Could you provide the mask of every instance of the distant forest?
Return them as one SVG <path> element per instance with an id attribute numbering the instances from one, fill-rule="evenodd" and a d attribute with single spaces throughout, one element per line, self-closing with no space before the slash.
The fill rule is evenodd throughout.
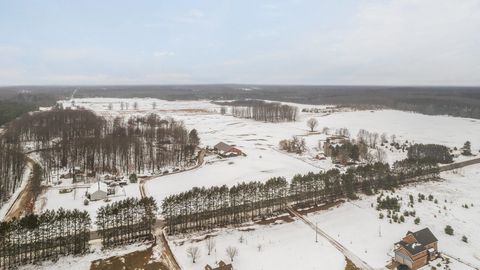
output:
<path id="1" fill-rule="evenodd" d="M 285 85 L 246 85 L 220 84 L 218 85 L 159 85 L 125 86 L 44 86 L 0 87 L 0 100 L 14 96 L 22 91 L 28 91 L 30 96 L 53 96 L 58 98 L 69 96 L 75 91 L 75 97 L 121 97 L 125 98 L 140 97 L 149 97 L 170 100 L 197 100 L 201 99 L 224 100 L 252 99 L 294 102 L 305 104 L 325 104 L 355 106 L 362 108 L 376 108 L 381 107 L 421 113 L 431 115 L 447 115 L 480 119 L 480 87 L 419 87 L 381 86 L 307 86 Z"/>

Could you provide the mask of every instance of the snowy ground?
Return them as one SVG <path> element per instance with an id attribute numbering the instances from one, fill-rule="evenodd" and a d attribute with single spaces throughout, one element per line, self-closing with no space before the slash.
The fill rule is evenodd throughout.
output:
<path id="1" fill-rule="evenodd" d="M 103 250 L 99 240 L 91 246 L 91 253 L 84 256 L 72 256 L 60 257 L 57 262 L 45 261 L 40 264 L 36 265 L 26 265 L 18 268 L 21 270 L 47 270 L 58 269 L 81 270 L 90 269 L 91 262 L 95 260 L 108 258 L 114 256 L 120 256 L 137 251 L 143 250 L 147 249 L 150 245 L 144 244 L 139 243 L 107 250 Z"/>
<path id="2" fill-rule="evenodd" d="M 214 265 L 220 259 L 230 264 L 230 260 L 226 253 L 226 248 L 230 246 L 238 248 L 238 257 L 234 258 L 233 265 L 235 270 L 284 270 L 291 269 L 314 270 L 326 269 L 333 270 L 341 270 L 345 268 L 345 257 L 332 246 L 322 239 L 315 243 L 315 235 L 313 231 L 300 221 L 290 223 L 261 226 L 256 226 L 250 231 L 243 231 L 231 229 L 216 232 L 217 236 L 213 237 L 216 244 L 214 252 L 209 256 L 206 246 L 206 240 L 193 238 L 172 241 L 170 245 L 182 268 L 186 270 L 195 269 L 202 269 L 207 264 Z M 200 248 L 201 256 L 194 265 L 185 250 L 192 246 Z M 242 236 L 243 242 L 239 243 Z"/>
<path id="3" fill-rule="evenodd" d="M 324 126 L 332 130 L 347 127 L 354 138 L 360 129 L 396 136 L 399 141 L 442 144 L 452 147 L 461 147 L 466 140 L 472 141 L 472 151 L 477 154 L 480 144 L 480 120 L 440 116 L 429 116 L 413 113 L 390 110 L 370 111 L 343 111 L 330 114 L 316 113 L 300 113 L 299 121 L 286 123 L 266 123 L 219 114 L 220 107 L 207 101 L 167 101 L 152 99 L 124 99 L 91 98 L 75 100 L 75 104 L 93 110 L 110 119 L 119 115 L 135 115 L 153 113 L 183 121 L 188 129 L 197 128 L 203 146 L 212 146 L 221 141 L 235 145 L 245 152 L 247 156 L 220 160 L 207 155 L 205 164 L 194 170 L 152 179 L 146 183 L 146 192 L 160 203 L 168 195 L 188 190 L 194 186 L 231 185 L 243 181 L 265 181 L 274 176 L 283 176 L 289 180 L 294 174 L 328 169 L 333 166 L 330 160 L 316 160 L 318 141 L 326 139 L 324 134 L 309 134 L 306 121 L 313 116 L 319 123 L 318 131 Z M 367 262 L 376 267 L 383 267 L 394 242 L 399 240 L 407 231 L 429 226 L 440 240 L 440 250 L 461 258 L 473 264 L 480 265 L 480 240 L 478 232 L 480 216 L 480 166 L 473 166 L 463 170 L 465 177 L 458 174 L 443 174 L 447 181 L 404 188 L 399 192 L 405 201 L 409 194 L 431 194 L 439 200 L 438 205 L 428 201 L 415 204 L 417 214 L 422 220 L 420 225 L 414 225 L 412 217 L 402 224 L 390 224 L 385 220 L 379 220 L 377 211 L 370 206 L 376 197 L 370 197 L 357 201 L 346 203 L 338 208 L 308 217 L 319 222 L 319 226 Z M 228 230 L 217 235 L 217 259 L 225 259 L 225 245 L 236 245 L 239 249 L 239 256 L 235 262 L 235 269 L 297 269 L 300 262 L 303 269 L 343 269 L 345 262 L 343 256 L 324 240 L 317 244 L 312 241 L 313 231 L 301 222 L 258 228 L 249 232 Z M 102 201 L 92 202 L 84 207 L 84 190 L 61 195 L 57 186 L 47 190 L 37 202 L 36 212 L 60 207 L 86 209 L 94 219 L 98 208 L 106 203 Z M 278 142 L 294 135 L 304 136 L 308 149 L 307 154 L 300 156 L 279 151 Z M 206 263 L 213 264 L 215 256 L 206 256 L 204 243 L 199 242 L 203 255 L 199 263 L 193 266 L 186 256 L 185 250 L 189 243 L 172 247 L 185 269 L 199 269 Z M 404 158 L 407 153 L 387 150 L 389 163 Z M 125 189 L 127 196 L 140 197 L 138 184 L 129 184 Z M 455 236 L 445 236 L 443 229 L 447 223 L 455 229 Z M 128 102 L 130 110 L 120 110 L 120 102 Z M 463 243 L 460 239 L 464 233 L 469 239 L 469 244 Z M 467 209 L 460 207 L 466 203 L 473 203 L 475 207 Z M 248 240 L 241 244 L 237 240 L 242 234 Z M 297 105 L 300 109 L 325 106 Z M 138 110 L 132 110 L 134 101 L 138 103 Z M 259 243 L 264 246 L 261 252 L 256 249 Z M 459 264 L 455 264 L 455 269 L 465 269 Z M 64 106 L 71 105 L 71 101 L 64 101 Z M 329 265 L 318 265 L 319 260 Z M 154 101 L 157 109 L 152 109 Z M 112 200 L 125 198 L 121 196 Z"/>
<path id="4" fill-rule="evenodd" d="M 359 200 L 345 203 L 336 208 L 308 215 L 309 219 L 317 223 L 319 227 L 374 268 L 383 269 L 391 259 L 393 244 L 401 239 L 408 230 L 415 231 L 428 226 L 439 240 L 439 251 L 475 266 L 480 266 L 480 235 L 478 234 L 480 226 L 480 165 L 475 165 L 455 172 L 443 173 L 444 181 L 409 186 L 399 190 L 393 195 L 402 197 L 402 211 L 414 209 L 421 222 L 415 226 L 413 217 L 407 217 L 405 224 L 389 223 L 388 219 L 378 219 L 379 212 L 370 206 L 376 203 L 376 196 L 365 197 Z M 278 224 L 266 226 L 255 226 L 253 231 L 241 231 L 244 229 L 226 229 L 211 233 L 216 243 L 216 253 L 207 256 L 205 235 L 200 234 L 184 238 L 173 238 L 171 248 L 184 269 L 197 269 L 207 263 L 211 265 L 218 260 L 229 261 L 225 251 L 226 247 L 231 246 L 238 248 L 240 254 L 234 261 L 235 269 L 344 269 L 344 257 L 322 237 L 316 244 L 313 230 L 297 220 L 292 223 Z M 195 245 L 201 249 L 201 256 L 196 265 L 192 263 L 186 252 L 187 248 Z M 449 267 L 453 270 L 470 270 L 474 268 L 452 259 Z M 432 196 L 439 202 L 425 200 L 420 203 L 416 200 L 419 193 Z M 444 230 L 446 225 L 451 225 L 455 231 L 453 236 L 445 235 Z M 410 193 L 415 197 L 414 208 L 407 207 Z M 468 236 L 468 244 L 461 241 L 462 235 Z M 431 266 L 441 263 L 443 269 L 445 263 L 436 260 Z M 466 204 L 470 205 L 468 209 L 461 206 Z M 243 243 L 239 242 L 240 236 L 244 239 Z M 297 268 L 300 261 L 303 267 Z M 261 252 L 257 251 L 261 244 Z"/>
<path id="5" fill-rule="evenodd" d="M 82 211 L 85 210 L 89 213 L 94 223 L 97 211 L 100 207 L 112 202 L 124 199 L 128 197 L 140 197 L 140 193 L 138 184 L 128 184 L 122 188 L 118 187 L 115 195 L 108 196 L 110 202 L 106 202 L 102 200 L 96 201 L 89 201 L 89 205 L 84 205 L 85 198 L 87 200 L 86 193 L 90 187 L 90 193 L 91 192 L 96 190 L 95 183 L 85 184 L 83 183 L 71 184 L 72 179 L 62 179 L 62 184 L 50 187 L 43 193 L 39 197 L 36 202 L 35 211 L 38 213 L 42 212 L 48 209 L 56 209 L 62 207 L 69 210 L 78 209 Z M 73 188 L 72 192 L 66 193 L 60 193 L 60 189 Z"/>
<path id="6" fill-rule="evenodd" d="M 402 210 L 416 211 L 416 216 L 421 218 L 420 225 L 414 225 L 414 217 L 407 217 L 406 222 L 401 224 L 395 223 L 390 224 L 387 218 L 379 219 L 379 212 L 370 206 L 376 203 L 376 196 L 365 197 L 364 199 L 346 203 L 337 208 L 317 214 L 311 214 L 308 219 L 318 222 L 318 226 L 360 257 L 374 267 L 383 267 L 390 258 L 388 253 L 393 249 L 393 244 L 401 239 L 407 232 L 429 227 L 439 240 L 439 250 L 453 256 L 480 267 L 480 164 L 459 170 L 455 173 L 451 172 L 441 174 L 445 181 L 410 186 L 399 190 L 395 194 L 402 198 Z M 425 200 L 419 204 L 417 200 L 418 193 L 433 195 L 437 202 Z M 446 225 L 451 225 L 455 232 L 454 236 L 445 235 L 444 230 Z M 406 207 L 411 193 L 415 198 L 414 208 Z M 465 243 L 461 241 L 463 235 L 467 236 L 469 243 Z M 469 205 L 468 209 L 461 207 L 465 204 Z M 457 269 L 471 269 L 467 267 Z"/>
<path id="7" fill-rule="evenodd" d="M 325 126 L 332 131 L 346 127 L 354 137 L 360 129 L 381 133 L 385 132 L 389 135 L 395 134 L 398 141 L 404 141 L 424 143 L 438 143 L 460 148 L 466 140 L 471 140 L 473 152 L 477 152 L 480 145 L 480 121 L 446 116 L 431 116 L 391 110 L 371 111 L 343 111 L 330 114 L 318 113 L 300 113 L 298 122 L 266 123 L 219 114 L 220 107 L 208 101 L 169 101 L 146 98 L 125 99 L 107 98 L 89 98 L 87 99 L 75 99 L 74 104 L 92 110 L 110 119 L 116 116 L 142 115 L 156 113 L 164 117 L 171 117 L 184 122 L 188 129 L 194 128 L 198 130 L 202 146 L 212 146 L 221 141 L 235 145 L 245 152 L 247 156 L 221 160 L 207 157 L 204 165 L 197 169 L 182 173 L 164 176 L 146 182 L 146 191 L 160 203 L 166 196 L 188 190 L 195 186 L 230 185 L 244 181 L 265 181 L 272 177 L 283 176 L 289 179 L 295 174 L 332 168 L 331 160 L 318 160 L 314 158 L 318 151 L 318 141 L 326 138 L 326 134 L 309 134 L 306 122 L 311 117 L 317 118 L 319 125 L 318 130 Z M 83 207 L 83 197 L 74 199 L 72 194 L 58 194 L 58 190 L 49 191 L 44 197 L 42 209 L 62 207 L 87 209 L 93 214 L 102 202 L 96 202 L 87 207 Z M 294 135 L 302 135 L 306 139 L 308 150 L 305 155 L 288 154 L 278 150 L 278 141 L 289 138 Z M 405 158 L 406 152 L 392 151 L 385 148 L 389 162 Z M 139 196 L 138 185 L 133 183 L 127 187 L 127 196 Z M 324 108 L 325 106 L 304 105 L 296 104 L 300 109 L 313 107 Z M 129 110 L 120 110 L 121 102 L 129 104 Z M 71 106 L 72 101 L 63 101 L 64 107 Z M 135 101 L 138 105 L 138 110 L 133 110 Z M 152 103 L 156 103 L 156 110 L 153 109 Z"/>

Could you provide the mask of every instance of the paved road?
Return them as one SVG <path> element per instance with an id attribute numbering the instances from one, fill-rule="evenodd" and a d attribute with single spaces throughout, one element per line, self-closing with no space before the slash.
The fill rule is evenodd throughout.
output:
<path id="1" fill-rule="evenodd" d="M 310 227 L 329 242 L 347 258 L 357 267 L 364 270 L 374 270 L 374 268 L 368 264 L 356 255 L 341 244 L 332 237 L 319 228 L 312 222 L 298 212 L 290 206 L 288 206 L 287 211 L 296 217 L 300 219 L 306 224 Z"/>
<path id="2" fill-rule="evenodd" d="M 480 158 L 473 158 L 475 159 L 471 159 L 464 161 L 457 162 L 442 166 L 440 166 L 440 170 L 441 172 L 451 170 L 457 169 L 463 167 L 480 163 Z"/>

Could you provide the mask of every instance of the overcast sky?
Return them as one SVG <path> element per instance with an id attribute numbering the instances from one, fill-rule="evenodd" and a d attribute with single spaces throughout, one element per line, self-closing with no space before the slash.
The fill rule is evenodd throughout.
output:
<path id="1" fill-rule="evenodd" d="M 39 84 L 154 84 L 217 83 L 383 85 L 480 85 L 480 0 L 299 0 L 262 2 L 258 0 L 223 1 L 219 0 L 203 1 L 160 0 L 144 1 L 99 0 L 65 1 L 44 0 L 40 1 L 0 0 L 0 85 Z"/>

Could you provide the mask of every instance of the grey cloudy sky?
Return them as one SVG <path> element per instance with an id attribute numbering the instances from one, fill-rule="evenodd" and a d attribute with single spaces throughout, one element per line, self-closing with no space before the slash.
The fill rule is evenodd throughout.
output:
<path id="1" fill-rule="evenodd" d="M 96 1 L 91 0 L 79 1 L 0 1 L 0 85 L 39 84 L 135 84 L 208 83 L 313 84 L 424 85 L 480 85 L 480 0 L 339 0 L 237 1 L 120 1 L 116 0 Z"/>

